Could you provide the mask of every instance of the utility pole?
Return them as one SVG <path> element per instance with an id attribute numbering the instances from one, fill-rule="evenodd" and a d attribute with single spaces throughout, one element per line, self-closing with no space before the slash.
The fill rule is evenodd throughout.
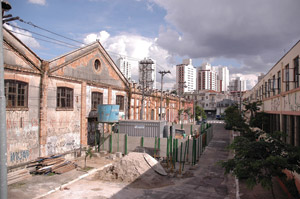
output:
<path id="1" fill-rule="evenodd" d="M 7 197 L 7 142 L 6 123 L 6 101 L 4 87 L 4 72 L 3 41 L 3 23 L 4 11 L 7 11 L 11 9 L 11 8 L 10 4 L 4 1 L 1 1 L 0 9 L 2 12 L 0 19 L 1 23 L 0 38 L 0 198 L 2 199 L 6 199 Z"/>
<path id="2" fill-rule="evenodd" d="M 152 64 L 154 64 L 153 60 L 149 59 L 145 59 L 139 62 L 140 65 L 139 68 L 142 73 L 142 94 L 141 107 L 140 116 L 140 120 L 143 120 L 144 112 L 144 105 L 145 91 L 148 86 L 148 74 L 147 76 L 148 71 L 152 71 Z"/>
<path id="3" fill-rule="evenodd" d="M 160 120 L 162 120 L 162 107 L 163 93 L 163 76 L 169 73 L 172 73 L 169 71 L 159 71 L 159 72 L 161 75 L 161 92 L 160 107 L 160 118 L 159 116 Z"/>
<path id="4" fill-rule="evenodd" d="M 180 113 L 181 105 L 181 96 L 184 92 L 184 88 L 188 87 L 184 84 L 187 82 L 183 81 L 184 82 L 180 81 L 177 83 L 179 83 L 178 87 L 179 101 L 179 111 Z M 181 114 L 179 114 L 179 123 L 181 123 Z"/>

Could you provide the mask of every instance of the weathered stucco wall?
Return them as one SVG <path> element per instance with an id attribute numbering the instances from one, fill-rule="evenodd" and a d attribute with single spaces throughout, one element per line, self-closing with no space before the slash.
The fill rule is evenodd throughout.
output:
<path id="1" fill-rule="evenodd" d="M 276 112 L 283 111 L 284 115 L 285 114 L 287 113 L 292 114 L 292 112 L 299 112 L 300 110 L 300 91 L 296 92 L 288 93 L 283 96 L 278 95 L 278 96 L 264 101 L 263 104 L 264 111 L 269 111 Z"/>
<path id="2" fill-rule="evenodd" d="M 51 155 L 66 152 L 80 147 L 80 129 L 81 93 L 81 84 L 79 83 L 68 82 L 51 78 L 49 80 L 48 93 L 47 108 L 47 131 L 46 154 Z M 68 87 L 73 88 L 73 109 L 67 110 L 63 110 L 57 109 L 56 103 L 57 101 L 56 97 L 57 93 L 57 86 L 64 86 Z"/>
<path id="3" fill-rule="evenodd" d="M 88 80 L 99 83 L 103 83 L 109 85 L 113 85 L 121 88 L 125 88 L 125 84 L 120 78 L 120 77 L 106 58 L 100 51 L 97 47 L 99 45 L 95 43 L 95 48 L 90 52 L 84 52 L 87 50 L 79 50 L 78 52 L 62 57 L 55 61 L 50 63 L 51 70 L 63 64 L 69 63 L 64 67 L 60 69 L 55 72 L 56 75 L 61 75 L 71 77 L 78 79 Z M 96 59 L 100 61 L 99 70 L 95 70 L 94 64 Z M 82 57 L 81 55 L 85 53 L 88 53 Z M 118 70 L 116 66 L 116 70 Z"/>
<path id="4" fill-rule="evenodd" d="M 26 162 L 33 160 L 39 156 L 39 93 L 39 89 L 40 77 L 35 75 L 27 75 L 17 74 L 6 71 L 5 75 L 5 79 L 13 79 L 21 81 L 24 81 L 28 83 L 28 108 L 8 108 L 6 112 L 7 138 L 7 145 L 8 149 L 7 154 L 7 160 L 8 166 L 11 166 Z"/>

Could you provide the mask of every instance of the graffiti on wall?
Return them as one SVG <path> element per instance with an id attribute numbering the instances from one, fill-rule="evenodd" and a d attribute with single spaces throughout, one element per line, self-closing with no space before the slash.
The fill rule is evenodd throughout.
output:
<path id="1" fill-rule="evenodd" d="M 300 111 L 300 93 L 292 93 L 288 94 L 288 95 L 284 97 L 284 107 L 285 111 Z"/>
<path id="2" fill-rule="evenodd" d="M 275 98 L 271 100 L 271 110 L 274 111 L 279 111 L 280 109 L 280 98 Z"/>
<path id="3" fill-rule="evenodd" d="M 13 163 L 18 162 L 22 162 L 28 160 L 30 154 L 29 150 L 20 150 L 22 151 L 10 152 L 10 161 Z"/>

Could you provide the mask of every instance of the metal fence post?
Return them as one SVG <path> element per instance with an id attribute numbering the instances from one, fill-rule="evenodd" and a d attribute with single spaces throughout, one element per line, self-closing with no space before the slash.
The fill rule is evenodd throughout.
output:
<path id="1" fill-rule="evenodd" d="M 127 155 L 127 138 L 128 140 L 127 136 L 128 137 L 126 133 L 125 135 L 125 155 Z"/>

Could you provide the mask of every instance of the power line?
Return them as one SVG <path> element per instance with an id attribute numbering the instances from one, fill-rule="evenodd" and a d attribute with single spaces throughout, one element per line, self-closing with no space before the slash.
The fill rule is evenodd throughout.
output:
<path id="1" fill-rule="evenodd" d="M 71 46 L 78 48 L 80 48 L 80 46 L 76 46 L 72 44 L 64 42 L 65 41 L 58 40 L 44 35 L 31 31 L 27 29 L 21 28 L 17 26 L 15 26 L 9 23 L 5 23 L 8 25 L 15 28 L 25 31 L 41 36 L 46 38 L 49 39 L 65 44 Z"/>
<path id="2" fill-rule="evenodd" d="M 36 25 L 31 22 L 24 21 L 23 19 L 19 18 L 18 20 L 23 23 L 30 25 L 34 27 L 42 30 L 48 32 L 57 36 L 59 36 L 66 39 L 73 41 L 77 43 L 86 45 L 86 44 L 73 39 L 67 37 L 62 35 L 46 29 Z"/>
<path id="3" fill-rule="evenodd" d="M 42 41 L 55 44 L 70 48 L 74 48 L 72 49 L 79 48 L 74 46 L 72 47 L 68 45 L 65 45 L 60 43 L 54 42 L 47 40 L 35 37 L 28 35 L 18 32 L 11 30 L 10 31 L 16 34 L 22 35 L 28 37 L 36 39 Z"/>

